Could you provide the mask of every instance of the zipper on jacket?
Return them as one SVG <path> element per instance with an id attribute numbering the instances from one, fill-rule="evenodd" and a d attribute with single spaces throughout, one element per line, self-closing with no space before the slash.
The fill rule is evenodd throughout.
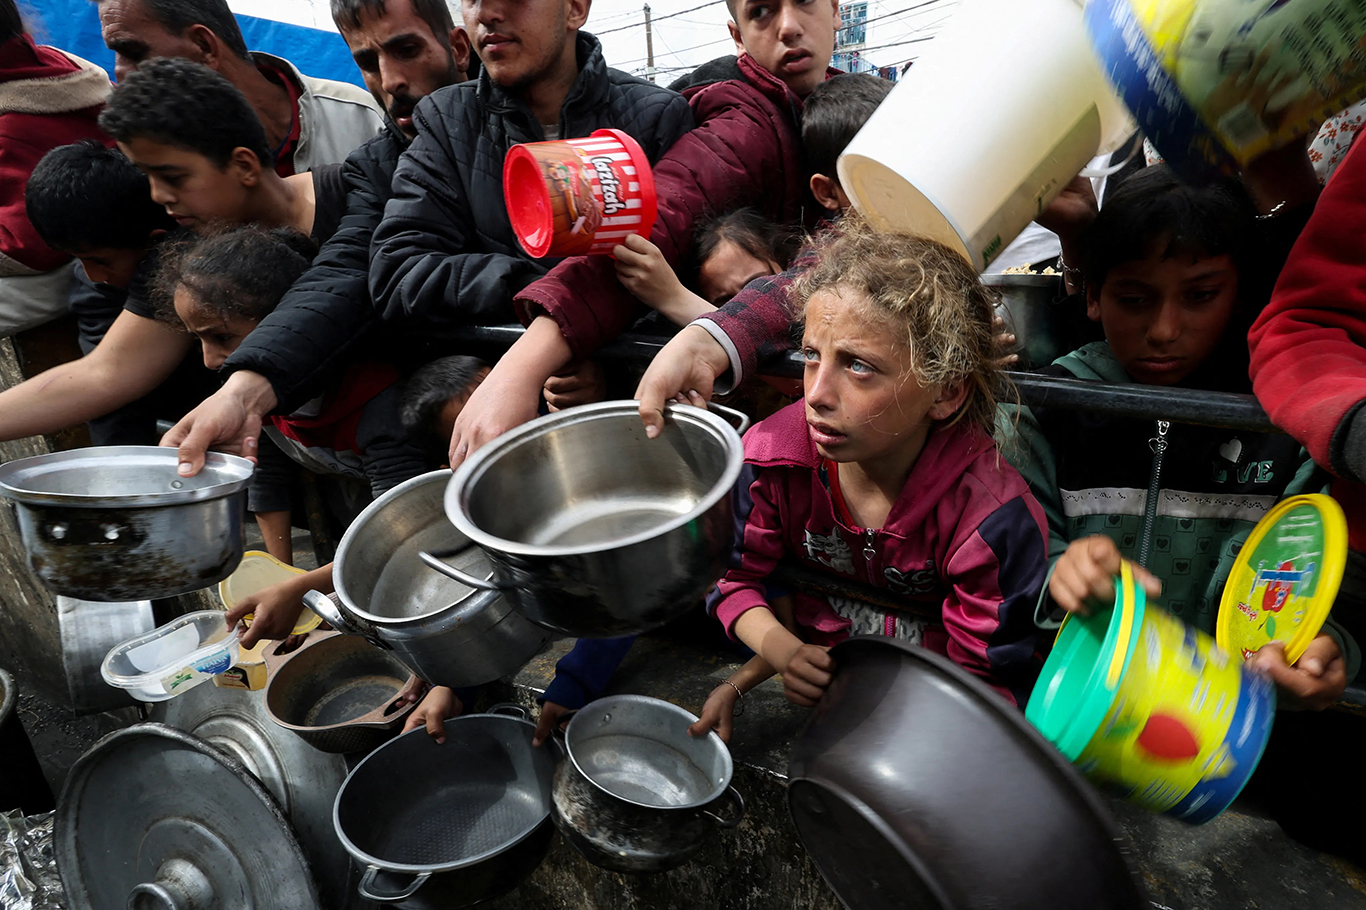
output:
<path id="1" fill-rule="evenodd" d="M 1170 421 L 1158 420 L 1156 424 L 1157 436 L 1149 440 L 1153 456 L 1137 557 L 1137 562 L 1140 566 L 1147 567 L 1154 536 L 1164 457 L 1169 444 L 1168 435 L 1170 427 Z"/>
<path id="2" fill-rule="evenodd" d="M 873 576 L 873 560 L 877 553 L 875 546 L 875 541 L 876 529 L 869 528 L 863 531 L 864 539 L 864 544 L 863 555 L 865 562 L 865 567 L 868 578 L 867 579 L 870 584 L 875 584 Z"/>

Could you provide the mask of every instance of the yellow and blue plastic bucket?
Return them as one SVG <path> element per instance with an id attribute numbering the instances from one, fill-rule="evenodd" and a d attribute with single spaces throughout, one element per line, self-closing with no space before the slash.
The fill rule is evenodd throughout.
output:
<path id="1" fill-rule="evenodd" d="M 1220 649 L 1214 639 L 1148 603 L 1127 562 L 1123 565 L 1114 606 L 1089 616 L 1073 615 L 1064 623 L 1027 707 L 1026 718 L 1089 778 L 1137 804 L 1195 825 L 1214 818 L 1237 797 L 1258 763 L 1271 731 L 1275 708 L 1274 686 Z"/>

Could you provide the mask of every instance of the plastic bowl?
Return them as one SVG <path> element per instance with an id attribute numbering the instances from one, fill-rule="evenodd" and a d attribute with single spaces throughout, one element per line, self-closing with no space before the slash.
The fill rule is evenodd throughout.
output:
<path id="1" fill-rule="evenodd" d="M 170 699 L 228 670 L 238 660 L 239 642 L 226 626 L 223 612 L 210 610 L 186 614 L 150 632 L 124 642 L 112 648 L 101 665 L 101 675 L 109 685 L 127 690 L 136 699 L 146 702 L 158 702 Z"/>

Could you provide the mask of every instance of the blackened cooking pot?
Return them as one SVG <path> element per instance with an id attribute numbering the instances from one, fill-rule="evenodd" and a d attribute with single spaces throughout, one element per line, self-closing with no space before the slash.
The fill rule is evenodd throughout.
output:
<path id="1" fill-rule="evenodd" d="M 836 676 L 794 744 L 789 763 L 789 807 L 801 840 L 828 883 L 850 910 L 911 907 L 928 910 L 1003 907 L 1025 910 L 1147 910 L 1144 890 L 1119 828 L 1091 787 L 1025 720 L 1022 713 L 948 659 L 912 645 L 883 637 L 858 637 L 832 648 Z"/>
<path id="2" fill-rule="evenodd" d="M 244 547 L 243 525 L 248 485 L 254 466 L 245 458 L 209 452 L 203 469 L 193 477 L 179 477 L 177 452 L 174 448 L 142 446 L 84 448 L 21 459 L 0 465 L 0 494 L 16 502 L 20 534 L 33 572 L 56 594 L 100 602 L 138 601 L 168 597 L 211 586 L 231 574 L 241 560 Z"/>

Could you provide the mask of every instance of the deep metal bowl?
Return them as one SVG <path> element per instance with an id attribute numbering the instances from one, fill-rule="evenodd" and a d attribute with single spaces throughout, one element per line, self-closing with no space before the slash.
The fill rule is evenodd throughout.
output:
<path id="1" fill-rule="evenodd" d="M 503 590 L 516 609 L 544 627 L 579 637 L 610 637 L 641 632 L 661 625 L 691 609 L 724 570 L 734 539 L 730 494 L 742 468 L 743 448 L 739 434 L 720 416 L 698 408 L 669 405 L 662 436 L 649 440 L 634 401 L 615 401 L 582 406 L 537 419 L 490 442 L 465 462 L 453 477 L 445 497 L 446 513 L 457 530 L 483 549 L 493 567 L 493 584 L 462 574 L 466 583 Z"/>
<path id="2" fill-rule="evenodd" d="M 135 601 L 173 596 L 211 586 L 229 575 L 241 560 L 247 486 L 254 468 L 247 459 L 210 452 L 203 470 L 193 478 L 180 478 L 175 448 L 129 446 L 87 448 L 21 459 L 0 466 L 0 494 L 16 501 L 19 526 L 31 569 L 54 593 L 92 601 Z"/>
<path id="3" fill-rule="evenodd" d="M 949 659 L 903 641 L 869 636 L 849 639 L 830 650 L 836 669 L 832 682 L 793 744 L 789 765 L 789 808 L 803 845 L 840 900 L 850 908 L 912 907 L 944 910 L 1009 906 L 1013 910 L 1141 910 L 1148 907 L 1142 881 L 1117 824 L 1091 786 L 1011 705 Z"/>
<path id="4" fill-rule="evenodd" d="M 414 705 L 396 700 L 408 677 L 408 668 L 389 652 L 375 647 L 362 639 L 338 634 L 328 634 L 298 649 L 275 668 L 265 692 L 265 703 L 272 721 L 300 736 L 315 748 L 325 752 L 346 753 L 372 750 L 395 734 Z"/>
<path id="5" fill-rule="evenodd" d="M 544 858 L 555 829 L 550 819 L 551 783 L 559 750 L 552 745 L 532 746 L 534 727 L 520 708 L 517 716 L 469 715 L 445 721 L 446 742 L 438 744 L 422 729 L 409 732 L 380 747 L 352 770 L 339 792 L 334 809 L 334 825 L 342 845 L 366 872 L 359 888 L 362 897 L 413 910 L 444 910 L 469 906 L 512 889 L 533 872 Z"/>
<path id="6" fill-rule="evenodd" d="M 734 764 L 725 744 L 714 731 L 703 737 L 691 737 L 686 729 L 698 719 L 684 709 L 665 701 L 638 695 L 619 695 L 593 701 L 574 716 L 565 734 L 566 759 L 556 771 L 553 791 L 556 826 L 576 850 L 593 864 L 616 872 L 660 872 L 685 863 L 719 827 L 734 828 L 744 817 L 744 801 L 730 783 Z M 734 810 L 723 816 L 723 802 L 729 802 Z"/>

